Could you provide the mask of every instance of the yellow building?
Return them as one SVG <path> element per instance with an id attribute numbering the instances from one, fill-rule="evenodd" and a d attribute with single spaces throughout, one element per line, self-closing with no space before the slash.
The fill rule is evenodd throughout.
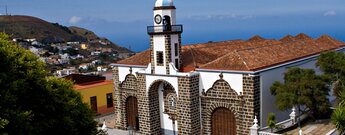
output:
<path id="1" fill-rule="evenodd" d="M 91 109 L 95 111 L 98 115 L 102 115 L 112 113 L 114 112 L 113 98 L 114 94 L 113 89 L 113 82 L 110 80 L 105 80 L 105 77 L 93 76 L 83 75 L 77 74 L 73 74 L 64 78 L 74 81 L 75 85 L 74 86 L 75 90 L 76 90 L 81 93 L 84 102 L 90 105 Z"/>
<path id="2" fill-rule="evenodd" d="M 85 44 L 81 44 L 80 47 L 81 45 L 81 49 L 85 50 L 86 49 L 89 47 Z"/>

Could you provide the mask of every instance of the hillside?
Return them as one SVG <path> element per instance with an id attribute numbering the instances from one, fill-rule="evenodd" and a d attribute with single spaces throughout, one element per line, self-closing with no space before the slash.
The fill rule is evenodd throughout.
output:
<path id="1" fill-rule="evenodd" d="M 11 35 L 15 38 L 34 38 L 41 42 L 46 43 L 62 42 L 75 41 L 86 42 L 91 41 L 95 39 L 101 39 L 97 35 L 92 32 L 85 29 L 80 28 L 76 27 L 71 27 L 69 28 L 65 26 L 60 25 L 57 23 L 51 23 L 41 19 L 35 17 L 18 15 L 12 16 L 4 15 L 0 15 L 0 29 L 1 31 Z M 113 43 L 106 39 L 103 40 L 108 42 L 111 48 L 113 48 L 121 53 L 131 52 L 127 49 L 119 46 Z M 97 44 L 90 44 L 96 47 L 100 46 Z"/>
<path id="2" fill-rule="evenodd" d="M 82 37 L 90 43 L 94 47 L 99 47 L 103 46 L 98 42 L 94 42 L 97 41 L 101 41 L 108 44 L 110 47 L 118 51 L 119 52 L 123 52 L 125 53 L 130 52 L 127 48 L 121 47 L 117 45 L 105 38 L 98 37 L 95 33 L 86 29 L 77 27 L 76 26 L 72 26 L 68 28 L 74 35 Z"/>

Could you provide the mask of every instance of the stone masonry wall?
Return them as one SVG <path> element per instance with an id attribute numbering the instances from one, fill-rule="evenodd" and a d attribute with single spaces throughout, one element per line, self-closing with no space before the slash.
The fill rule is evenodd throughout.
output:
<path id="1" fill-rule="evenodd" d="M 115 128 L 122 129 L 126 126 L 123 125 L 122 107 L 121 98 L 120 82 L 119 79 L 119 72 L 118 67 L 114 67 L 113 69 L 113 73 L 114 89 L 114 104 L 115 118 L 116 116 L 115 124 L 116 122 Z"/>
<path id="2" fill-rule="evenodd" d="M 245 111 L 243 112 L 244 118 L 243 122 L 244 120 L 243 126 L 246 130 L 247 131 L 243 133 L 249 134 L 249 129 L 253 124 L 254 115 L 255 116 L 260 116 L 260 102 L 260 96 L 257 94 L 260 94 L 260 77 L 255 75 L 244 75 L 243 78 L 243 97 L 245 101 L 244 105 Z M 260 117 L 258 119 L 260 122 Z"/>
<path id="3" fill-rule="evenodd" d="M 166 70 L 166 74 L 170 74 L 169 64 L 171 61 L 171 36 L 169 35 L 165 35 L 165 62 Z"/>
<path id="4" fill-rule="evenodd" d="M 259 123 L 257 124 L 260 124 L 261 115 L 260 108 L 260 96 L 261 98 L 260 93 L 260 76 L 254 76 L 253 80 L 254 78 L 254 112 L 255 116 L 257 116 L 258 121 L 259 119 Z"/>
<path id="5" fill-rule="evenodd" d="M 218 108 L 223 107 L 229 109 L 233 114 L 234 112 L 236 127 L 236 133 L 240 135 L 244 134 L 244 130 L 242 124 L 244 119 L 242 115 L 243 111 L 243 101 L 242 97 L 235 92 L 228 83 L 221 77 L 221 78 L 214 83 L 212 87 L 205 93 L 203 91 L 203 95 L 201 97 L 203 125 L 203 134 L 206 135 L 211 135 L 212 133 L 212 122 L 211 124 L 212 113 Z"/>
<path id="6" fill-rule="evenodd" d="M 159 103 L 158 88 L 161 82 L 155 82 L 150 86 L 149 91 L 150 92 L 146 92 L 146 82 L 145 75 L 140 74 L 139 73 L 137 77 L 138 81 L 138 86 L 139 90 L 138 94 L 139 100 L 139 121 L 140 131 L 142 135 L 160 135 L 161 133 L 160 117 L 159 110 Z"/>
<path id="7" fill-rule="evenodd" d="M 199 76 L 194 76 L 192 77 L 179 77 L 178 80 L 178 86 L 179 92 L 177 106 L 177 111 L 178 117 L 177 115 L 178 127 L 178 134 L 183 135 L 199 135 L 200 133 L 200 122 L 199 91 Z"/>
<path id="8" fill-rule="evenodd" d="M 114 83 L 117 84 L 115 88 L 115 94 L 114 98 L 115 104 L 116 111 L 115 109 L 116 123 L 115 128 L 122 129 L 127 129 L 127 125 L 126 108 L 126 102 L 129 97 L 133 97 L 137 98 L 138 97 L 137 94 L 138 89 L 137 86 L 138 83 L 136 77 L 132 74 L 128 74 L 125 79 L 122 83 L 120 83 L 118 75 L 118 68 L 114 68 L 113 72 L 114 76 Z"/>
<path id="9" fill-rule="evenodd" d="M 243 77 L 243 93 L 237 94 L 226 81 L 222 79 L 222 73 L 220 79 L 215 82 L 211 88 L 202 94 L 201 99 L 203 126 L 202 134 L 207 135 L 211 135 L 212 129 L 211 117 L 214 110 L 220 107 L 223 107 L 228 109 L 234 113 L 236 121 L 236 134 L 241 135 L 245 135 L 249 134 L 249 127 L 252 126 L 253 116 L 254 118 L 255 113 L 259 113 L 258 110 L 260 107 L 259 102 L 260 100 L 258 95 L 260 94 L 259 92 L 260 88 L 259 84 L 259 76 L 245 75 Z"/>
<path id="10" fill-rule="evenodd" d="M 152 34 L 150 37 L 150 55 L 151 69 L 151 73 L 154 74 L 155 72 L 155 67 L 154 52 L 154 40 L 153 42 L 154 39 Z"/>
<path id="11" fill-rule="evenodd" d="M 121 84 L 120 86 L 121 94 L 121 108 L 123 109 L 122 112 L 122 121 L 124 126 L 123 128 L 127 129 L 127 116 L 126 107 L 127 99 L 130 97 L 134 97 L 138 99 L 137 92 L 138 91 L 137 86 L 137 81 L 136 77 L 132 74 L 128 74 L 125 79 Z"/>
<path id="12" fill-rule="evenodd" d="M 179 61 L 178 66 L 181 70 L 182 64 L 182 43 L 181 39 L 182 41 L 181 37 L 181 33 L 180 35 L 179 33 L 178 38 L 179 46 L 178 44 L 179 48 L 178 47 L 179 51 L 178 49 L 179 56 Z"/>

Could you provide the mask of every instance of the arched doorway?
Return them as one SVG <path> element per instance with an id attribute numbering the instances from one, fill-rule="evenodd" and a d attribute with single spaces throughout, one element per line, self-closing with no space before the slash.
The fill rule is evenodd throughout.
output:
<path id="1" fill-rule="evenodd" d="M 212 121 L 212 135 L 236 135 L 236 123 L 234 114 L 228 109 L 226 108 L 216 108 L 212 114 L 211 123 Z"/>
<path id="2" fill-rule="evenodd" d="M 177 128 L 178 123 L 174 115 L 175 114 L 176 106 L 176 93 L 174 87 L 168 82 L 164 80 L 156 80 L 150 85 L 148 93 L 149 108 L 150 112 L 149 112 L 151 124 L 152 124 L 152 133 L 150 134 L 165 134 L 170 135 L 177 134 L 178 130 L 177 132 L 178 126 Z"/>
<path id="3" fill-rule="evenodd" d="M 132 97 L 128 97 L 126 101 L 126 111 L 127 117 L 126 115 L 127 123 L 127 127 L 131 126 L 132 127 L 136 130 L 139 130 L 139 126 L 138 109 L 138 102 L 136 97 L 130 96 Z"/>

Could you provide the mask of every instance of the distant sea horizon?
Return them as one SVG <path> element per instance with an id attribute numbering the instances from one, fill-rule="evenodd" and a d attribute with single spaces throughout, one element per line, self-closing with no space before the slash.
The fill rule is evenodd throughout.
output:
<path id="1" fill-rule="evenodd" d="M 319 37 L 324 34 L 315 33 L 315 34 L 311 33 L 301 32 L 293 32 L 292 34 L 288 33 L 284 35 L 279 34 L 275 35 L 263 34 L 250 34 L 252 35 L 241 34 L 231 35 L 227 36 L 227 34 L 215 34 L 215 36 L 210 35 L 206 38 L 199 37 L 182 34 L 182 44 L 183 46 L 188 45 L 204 43 L 213 42 L 219 42 L 233 40 L 247 40 L 251 38 L 252 37 L 257 35 L 266 39 L 274 39 L 278 40 L 288 35 L 296 36 L 300 33 L 302 33 L 306 34 L 314 39 L 318 38 Z M 143 35 L 142 38 L 128 39 L 122 38 L 123 40 L 121 41 L 114 37 L 108 36 L 110 37 L 105 37 L 107 38 L 118 45 L 127 48 L 131 48 L 131 50 L 137 53 L 149 49 L 150 45 L 149 37 L 147 35 Z M 341 34 L 331 34 L 323 33 L 335 39 L 345 43 L 345 35 L 341 36 Z M 223 35 L 224 36 L 219 36 L 219 35 Z M 131 44 L 128 43 L 131 42 Z"/>

